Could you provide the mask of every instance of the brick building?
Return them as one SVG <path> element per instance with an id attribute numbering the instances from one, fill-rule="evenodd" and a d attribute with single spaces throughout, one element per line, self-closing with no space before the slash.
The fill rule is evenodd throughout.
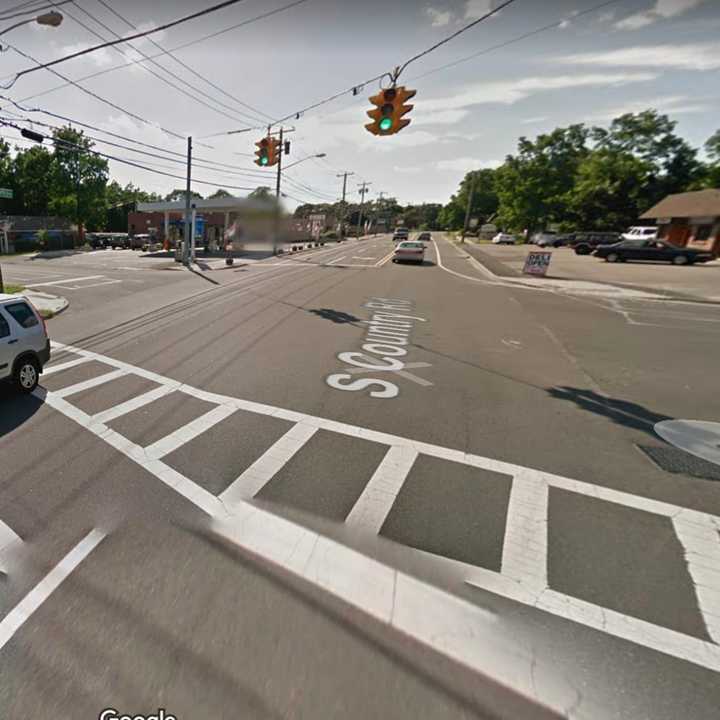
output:
<path id="1" fill-rule="evenodd" d="M 713 252 L 716 256 L 720 256 L 720 189 L 708 189 L 704 190 L 669 195 L 642 215 L 641 219 L 654 220 L 658 226 L 658 237 L 675 245 Z"/>

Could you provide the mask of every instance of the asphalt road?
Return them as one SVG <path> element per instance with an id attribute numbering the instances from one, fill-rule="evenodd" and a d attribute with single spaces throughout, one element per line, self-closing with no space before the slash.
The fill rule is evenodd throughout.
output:
<path id="1" fill-rule="evenodd" d="M 535 289 L 499 281 L 437 233 L 422 266 L 392 264 L 389 236 L 352 241 L 310 252 L 207 273 L 208 279 L 182 271 L 79 267 L 93 257 L 67 258 L 59 271 L 123 280 L 74 292 L 71 308 L 48 324 L 57 349 L 35 396 L 21 397 L 0 389 L 0 544 L 4 575 L 0 589 L 0 716 L 10 718 L 96 717 L 104 707 L 146 715 L 162 706 L 179 718 L 542 717 L 543 708 L 576 718 L 716 718 L 720 700 L 720 468 L 667 445 L 653 429 L 665 419 L 719 419 L 716 385 L 720 307 Z"/>

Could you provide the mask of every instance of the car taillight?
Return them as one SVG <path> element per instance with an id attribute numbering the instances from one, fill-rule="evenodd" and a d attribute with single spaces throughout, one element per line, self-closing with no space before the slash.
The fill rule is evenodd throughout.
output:
<path id="1" fill-rule="evenodd" d="M 46 323 L 44 318 L 37 309 L 32 303 L 31 301 L 25 298 L 28 303 L 32 308 L 36 316 L 40 321 L 42 325 L 43 329 L 45 335 L 48 336 L 47 328 Z"/>

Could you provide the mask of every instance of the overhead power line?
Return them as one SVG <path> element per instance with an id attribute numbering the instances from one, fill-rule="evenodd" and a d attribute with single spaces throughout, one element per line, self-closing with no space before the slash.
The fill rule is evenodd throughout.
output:
<path id="1" fill-rule="evenodd" d="M 86 88 L 52 68 L 48 68 L 48 70 L 59 77 L 80 90 L 84 93 L 113 108 L 126 115 L 135 119 L 144 124 L 161 129 L 164 132 L 179 139 L 185 139 L 184 135 L 163 127 L 118 105 L 94 92 Z M 6 42 L 8 47 L 11 47 L 14 51 L 36 63 L 40 66 L 40 61 L 29 54 Z"/>
<path id="2" fill-rule="evenodd" d="M 144 70 L 177 91 L 208 109 L 231 119 L 242 122 L 248 121 L 238 116 L 243 115 L 249 118 L 251 122 L 258 123 L 258 117 L 248 115 L 244 111 L 238 110 L 218 100 L 201 89 L 192 85 L 175 73 L 154 60 L 149 60 L 151 64 L 219 106 L 231 111 L 232 115 L 208 104 L 207 101 L 195 96 L 184 87 L 177 85 L 153 70 L 145 64 L 141 65 Z M 76 2 L 75 6 L 89 18 L 117 38 L 121 37 L 118 33 Z M 104 41 L 104 37 L 66 10 L 65 14 L 97 38 Z M 148 54 L 129 42 L 129 47 L 146 59 L 148 59 Z M 118 47 L 112 48 L 125 59 L 125 53 Z M 150 37 L 149 42 L 154 42 Z"/>
<path id="3" fill-rule="evenodd" d="M 140 169 L 175 179 L 186 180 L 186 176 L 169 173 L 146 166 L 130 160 L 83 147 L 65 140 L 47 137 L 57 143 L 70 147 L 74 149 L 100 157 L 118 162 Z M 211 181 L 192 178 L 193 183 L 198 184 L 209 185 L 214 187 L 234 189 L 245 191 L 250 191 L 254 189 L 253 187 L 231 185 L 221 181 Z M 22 129 L 15 124 L 5 121 L 0 121 L 0 124 L 7 127 L 11 127 L 19 131 Z"/>
<path id="4" fill-rule="evenodd" d="M 437 67 L 411 78 L 411 81 L 417 80 L 458 65 L 478 57 L 521 41 L 546 31 L 560 27 L 567 22 L 602 9 L 610 5 L 616 4 L 622 0 L 608 0 L 580 12 L 576 12 L 572 17 L 564 17 L 500 43 L 475 52 L 471 54 Z"/>
<path id="5" fill-rule="evenodd" d="M 4 14 L 0 15 L 0 21 L 8 20 L 13 18 L 40 12 L 40 11 L 50 9 L 54 7 L 58 7 L 74 1 L 75 0 L 59 0 L 59 1 L 51 4 L 23 10 L 10 15 L 6 15 Z"/>
<path id="6" fill-rule="evenodd" d="M 153 28 L 111 41 L 107 41 L 98 45 L 68 54 L 60 58 L 41 64 L 40 66 L 19 71 L 15 76 L 14 80 L 6 89 L 10 87 L 22 76 L 35 72 L 40 69 L 48 68 L 88 54 L 104 48 L 109 47 L 153 34 L 212 13 L 243 1 L 245 0 L 224 0 L 223 2 Z"/>
<path id="7" fill-rule="evenodd" d="M 505 0 L 499 6 L 461 28 L 445 38 L 410 58 L 392 72 L 387 71 L 316 102 L 289 114 L 276 120 L 272 125 L 278 125 L 290 119 L 298 119 L 301 115 L 347 94 L 351 93 L 355 96 L 365 86 L 389 76 L 392 81 L 397 80 L 399 76 L 408 65 L 435 50 L 475 26 L 496 14 L 516 0 Z M 217 133 L 210 137 L 229 134 L 233 131 L 227 131 L 223 133 Z"/>
<path id="8" fill-rule="evenodd" d="M 250 110 L 256 114 L 272 120 L 271 116 L 241 100 L 212 81 L 176 56 L 172 50 L 168 50 L 153 39 L 149 37 L 149 42 L 163 53 L 168 55 L 178 64 L 197 78 L 202 80 L 210 86 L 225 96 L 242 106 Z M 131 28 L 137 30 L 138 28 L 118 12 L 104 0 L 96 0 L 110 12 Z M 299 0 L 291 5 L 296 5 L 307 0 Z"/>
<path id="9" fill-rule="evenodd" d="M 289 9 L 309 0 L 295 0 L 288 4 L 245 20 L 210 34 L 197 38 L 156 54 L 149 55 L 149 59 L 155 59 L 202 42 L 239 28 L 253 23 Z M 145 58 L 140 58 L 115 66 L 97 71 L 79 78 L 74 82 L 82 82 L 128 67 L 146 62 Z M 21 102 L 45 95 L 68 86 L 73 82 L 66 83 L 32 95 L 22 98 Z M 246 103 L 240 103 L 261 115 L 267 115 Z M 3 79 L 13 76 L 8 74 Z"/>

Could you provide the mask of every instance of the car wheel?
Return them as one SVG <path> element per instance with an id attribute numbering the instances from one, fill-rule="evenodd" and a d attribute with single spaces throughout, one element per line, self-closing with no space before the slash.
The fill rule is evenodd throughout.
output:
<path id="1" fill-rule="evenodd" d="M 40 369 L 37 360 L 31 356 L 20 361 L 16 366 L 14 371 L 13 378 L 16 388 L 24 393 L 31 393 L 38 385 Z"/>
<path id="2" fill-rule="evenodd" d="M 621 259 L 617 253 L 611 253 L 606 256 L 606 261 L 612 263 L 617 262 Z"/>
<path id="3" fill-rule="evenodd" d="M 580 245 L 582 246 L 577 246 L 575 249 L 575 253 L 578 255 L 587 255 L 590 253 L 590 249 L 588 246 L 584 246 Z"/>
<path id="4" fill-rule="evenodd" d="M 684 265 L 688 263 L 688 259 L 687 256 L 681 255 L 677 255 L 672 259 L 673 264 L 678 265 Z"/>

